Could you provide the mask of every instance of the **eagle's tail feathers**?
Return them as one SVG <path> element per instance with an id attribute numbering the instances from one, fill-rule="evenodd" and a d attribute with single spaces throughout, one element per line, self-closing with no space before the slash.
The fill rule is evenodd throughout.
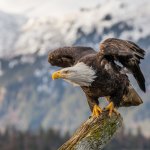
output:
<path id="1" fill-rule="evenodd" d="M 120 106 L 124 107 L 135 106 L 139 105 L 143 103 L 142 99 L 140 97 L 133 87 L 130 85 L 128 88 L 128 93 L 127 94 L 123 96 L 123 100 L 121 102 Z"/>

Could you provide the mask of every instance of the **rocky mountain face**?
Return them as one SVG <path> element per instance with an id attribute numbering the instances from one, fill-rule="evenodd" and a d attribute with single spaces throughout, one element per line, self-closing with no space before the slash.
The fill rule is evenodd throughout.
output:
<path id="1" fill-rule="evenodd" d="M 146 79 L 147 93 L 145 94 L 140 91 L 134 79 L 131 77 L 132 82 L 143 99 L 144 104 L 136 108 L 125 108 L 120 110 L 124 116 L 125 126 L 131 128 L 141 126 L 145 135 L 149 129 L 150 130 L 149 124 L 150 120 L 149 116 L 150 114 L 150 103 L 149 99 L 150 93 L 150 45 L 150 22 L 149 13 L 150 3 L 146 0 L 142 3 L 138 2 L 136 5 L 117 1 L 114 5 L 113 1 L 99 5 L 93 8 L 83 8 L 75 15 L 70 15 L 60 20 L 48 17 L 44 18 L 29 18 L 22 16 L 11 15 L 1 12 L 0 13 L 0 26 L 1 30 L 0 41 L 0 108 L 0 128 L 3 132 L 7 126 L 12 126 L 20 130 L 36 130 L 41 127 L 45 129 L 52 127 L 62 129 L 63 132 L 68 130 L 73 131 L 81 122 L 87 118 L 90 113 L 86 100 L 83 93 L 79 87 L 73 87 L 61 80 L 53 81 L 51 79 L 51 74 L 56 68 L 50 66 L 47 61 L 48 52 L 54 48 L 67 45 L 76 45 L 91 46 L 98 50 L 99 41 L 109 37 L 114 37 L 131 40 L 137 43 L 147 51 L 146 59 L 142 63 L 141 67 Z M 147 6 L 141 9 L 142 5 Z"/>

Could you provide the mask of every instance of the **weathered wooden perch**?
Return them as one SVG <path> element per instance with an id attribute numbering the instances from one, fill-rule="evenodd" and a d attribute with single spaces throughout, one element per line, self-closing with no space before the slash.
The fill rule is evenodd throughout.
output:
<path id="1" fill-rule="evenodd" d="M 77 130 L 69 140 L 58 149 L 59 150 L 100 150 L 111 140 L 113 136 L 122 125 L 123 120 L 120 114 L 118 116 L 114 113 L 113 113 L 111 118 L 109 117 L 108 116 L 108 112 L 104 111 L 98 118 L 92 118 L 92 117 L 83 123 Z"/>

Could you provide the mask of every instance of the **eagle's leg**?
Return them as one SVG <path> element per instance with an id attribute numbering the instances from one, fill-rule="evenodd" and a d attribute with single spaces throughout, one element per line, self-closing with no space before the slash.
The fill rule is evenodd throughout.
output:
<path id="1" fill-rule="evenodd" d="M 106 108 L 104 109 L 109 111 L 109 117 L 111 117 L 113 112 L 117 114 L 118 116 L 119 114 L 119 113 L 114 106 L 114 104 L 115 103 L 111 102 L 105 107 Z"/>
<path id="2" fill-rule="evenodd" d="M 102 112 L 102 110 L 96 103 L 93 108 L 92 117 L 98 117 Z"/>

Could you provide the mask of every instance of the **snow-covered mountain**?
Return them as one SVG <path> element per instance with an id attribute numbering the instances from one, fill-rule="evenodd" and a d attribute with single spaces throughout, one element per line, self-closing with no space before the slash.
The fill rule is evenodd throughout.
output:
<path id="1" fill-rule="evenodd" d="M 149 9 L 150 11 L 150 4 L 148 0 L 140 1 L 117 1 L 111 0 L 110 2 L 106 1 L 101 4 L 96 6 L 92 8 L 81 8 L 77 13 L 69 14 L 66 16 L 60 18 L 44 17 L 40 16 L 35 18 L 30 18 L 25 16 L 11 15 L 1 12 L 0 13 L 0 26 L 1 30 L 0 41 L 0 57 L 5 56 L 23 54 L 33 53 L 37 51 L 44 53 L 53 48 L 65 45 L 72 45 L 76 44 L 89 45 L 93 46 L 98 49 L 98 45 L 100 41 L 108 37 L 117 37 L 125 39 L 130 39 L 136 42 L 145 38 L 149 40 L 150 30 L 149 28 L 150 24 Z"/>
<path id="2" fill-rule="evenodd" d="M 4 56 L 8 55 L 6 56 L 12 55 L 12 54 L 15 49 L 15 44 L 17 41 L 21 33 L 20 32 L 20 28 L 25 22 L 25 18 L 23 16 L 15 15 L 8 14 L 1 11 L 0 12 L 0 57 Z"/>
<path id="3" fill-rule="evenodd" d="M 13 126 L 21 130 L 25 130 L 30 129 L 35 130 L 42 126 L 42 127 L 46 129 L 50 127 L 60 128 L 64 131 L 70 130 L 74 130 L 83 120 L 87 118 L 90 113 L 84 95 L 79 88 L 75 88 L 63 81 L 51 81 L 50 76 L 51 72 L 57 68 L 52 68 L 47 62 L 47 58 L 48 52 L 54 48 L 66 45 L 76 45 L 91 46 L 98 50 L 98 46 L 100 41 L 108 37 L 114 37 L 131 40 L 137 43 L 147 51 L 146 59 L 142 63 L 142 69 L 146 77 L 147 93 L 144 94 L 137 89 L 144 100 L 144 104 L 136 108 L 123 109 L 125 124 L 128 127 L 136 127 L 140 125 L 145 133 L 150 129 L 149 125 L 150 121 L 149 115 L 150 111 L 149 109 L 150 105 L 149 99 L 150 93 L 150 78 L 149 73 L 150 53 L 150 20 L 149 16 L 150 4 L 149 0 L 137 1 L 136 0 L 130 1 L 109 0 L 101 2 L 100 4 L 92 7 L 93 8 L 84 7 L 75 13 L 71 13 L 66 16 L 60 18 L 44 17 L 28 17 L 23 14 L 21 15 L 12 15 L 0 11 L 0 27 L 1 31 L 0 38 L 0 114 L 0 129 L 3 130 L 8 126 Z M 133 85 L 137 85 L 133 79 Z"/>

